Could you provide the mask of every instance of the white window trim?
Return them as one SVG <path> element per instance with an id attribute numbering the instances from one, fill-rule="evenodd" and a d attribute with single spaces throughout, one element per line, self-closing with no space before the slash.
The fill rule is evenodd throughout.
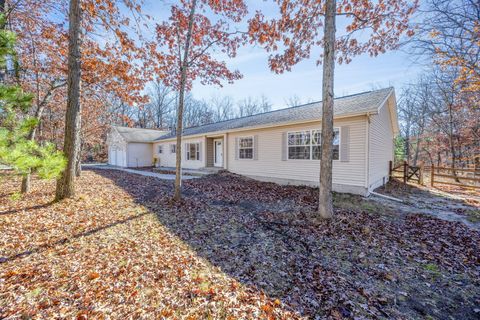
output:
<path id="1" fill-rule="evenodd" d="M 250 161 L 254 160 L 255 156 L 255 140 L 254 142 L 255 137 L 253 136 L 242 136 L 238 137 L 238 151 L 237 149 L 238 155 L 238 160 L 243 161 Z M 252 140 L 252 148 L 251 146 L 252 152 L 252 158 L 241 158 L 240 155 L 240 149 L 242 149 L 240 146 L 241 143 L 240 142 L 241 139 L 249 139 L 251 138 Z M 245 149 L 250 149 L 248 148 L 242 148 Z M 258 153 L 258 150 L 257 151 Z"/>
<path id="2" fill-rule="evenodd" d="M 163 145 L 159 145 L 158 144 L 157 149 L 158 154 L 163 154 Z"/>
<path id="3" fill-rule="evenodd" d="M 299 130 L 287 132 L 286 146 L 287 150 L 287 160 L 306 161 L 312 160 L 312 143 L 311 145 L 312 138 L 312 134 L 313 130 L 317 130 L 315 129 L 311 130 Z M 289 149 L 290 145 L 289 144 L 289 135 L 292 134 L 307 133 L 307 131 L 310 135 L 310 142 L 309 144 L 297 145 L 292 145 L 292 147 L 309 147 L 310 149 L 310 159 L 298 159 L 290 158 Z"/>
<path id="4" fill-rule="evenodd" d="M 186 143 L 188 147 L 187 152 L 188 157 L 186 157 L 186 160 L 189 161 L 200 161 L 200 143 L 198 142 L 192 142 L 190 143 Z M 195 153 L 196 159 L 191 159 L 190 149 L 190 145 L 193 145 L 191 144 L 195 145 Z"/>
<path id="5" fill-rule="evenodd" d="M 176 153 L 176 144 L 171 144 L 169 145 L 170 147 L 170 153 L 174 154 L 175 153 Z M 173 150 L 174 148 L 175 150 Z"/>
<path id="6" fill-rule="evenodd" d="M 287 154 L 287 160 L 296 161 L 320 161 L 320 159 L 316 160 L 312 159 L 313 155 L 313 146 L 312 142 L 313 138 L 313 132 L 318 130 L 319 132 L 320 130 L 320 138 L 321 136 L 321 128 L 319 129 L 312 129 L 302 130 L 288 131 L 287 134 L 287 139 L 285 139 Z M 287 149 L 291 146 L 288 144 L 288 137 L 290 134 L 301 133 L 303 132 L 310 132 L 310 159 L 293 159 L 289 157 L 289 149 Z M 341 132 L 340 127 L 333 127 L 333 131 L 338 130 L 338 142 L 339 140 L 338 147 L 338 155 L 339 153 L 338 159 L 331 159 L 334 161 L 340 161 L 341 157 Z M 291 147 L 296 146 L 308 146 L 306 145 L 294 145 Z"/>

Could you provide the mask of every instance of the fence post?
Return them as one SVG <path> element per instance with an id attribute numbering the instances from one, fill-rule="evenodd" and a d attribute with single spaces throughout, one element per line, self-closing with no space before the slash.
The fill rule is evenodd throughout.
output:
<path id="1" fill-rule="evenodd" d="M 434 185 L 434 165 L 432 162 L 431 167 L 431 173 L 430 182 L 430 186 L 433 187 Z"/>
<path id="2" fill-rule="evenodd" d="M 389 161 L 389 180 L 392 180 L 392 175 L 393 165 L 392 161 Z"/>
<path id="3" fill-rule="evenodd" d="M 403 172 L 404 173 L 403 176 L 403 183 L 405 184 L 407 183 L 408 169 L 408 165 L 407 161 L 404 161 L 403 168 L 404 169 Z"/>
<path id="4" fill-rule="evenodd" d="M 423 176 L 424 168 L 424 164 L 423 161 L 420 165 L 419 170 L 420 171 L 419 174 L 419 184 L 422 185 L 423 185 Z"/>

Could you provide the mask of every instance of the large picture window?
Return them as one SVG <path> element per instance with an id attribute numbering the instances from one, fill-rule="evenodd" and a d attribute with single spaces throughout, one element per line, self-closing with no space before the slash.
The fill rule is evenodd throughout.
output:
<path id="1" fill-rule="evenodd" d="M 200 152 L 199 143 L 191 143 L 187 144 L 187 160 L 200 160 Z"/>
<path id="2" fill-rule="evenodd" d="M 253 137 L 241 137 L 243 138 L 239 138 L 238 145 L 239 143 L 239 159 L 253 159 L 254 147 L 253 141 Z"/>
<path id="3" fill-rule="evenodd" d="M 287 140 L 288 148 L 288 159 L 315 160 L 320 160 L 321 156 L 321 130 L 305 130 L 307 131 L 289 132 L 288 135 Z M 339 160 L 339 148 L 340 136 L 339 129 L 335 127 L 334 131 L 333 148 L 333 160 Z"/>

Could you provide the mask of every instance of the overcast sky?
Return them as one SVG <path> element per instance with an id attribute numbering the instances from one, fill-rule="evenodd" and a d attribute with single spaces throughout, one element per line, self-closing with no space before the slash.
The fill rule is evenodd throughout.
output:
<path id="1" fill-rule="evenodd" d="M 270 71 L 268 67 L 268 55 L 262 48 L 246 46 L 240 49 L 236 58 L 226 62 L 233 69 L 237 69 L 243 74 L 243 78 L 232 84 L 225 83 L 222 88 L 211 86 L 204 86 L 199 83 L 195 83 L 192 94 L 199 99 L 208 99 L 215 95 L 229 95 L 236 100 L 240 100 L 249 96 L 256 97 L 265 95 L 276 109 L 285 107 L 287 98 L 297 95 L 304 102 L 321 100 L 322 72 L 322 66 L 315 63 L 318 56 L 313 54 L 311 60 L 305 60 L 293 67 L 291 72 L 278 75 Z M 390 86 L 394 86 L 398 94 L 402 86 L 416 78 L 420 67 L 413 63 L 411 58 L 406 53 L 399 51 L 392 51 L 374 58 L 364 55 L 356 58 L 348 65 L 337 65 L 335 71 L 335 96 L 341 96 Z M 168 2 L 152 0 L 146 0 L 146 12 L 160 20 L 166 18 L 170 12 Z M 270 3 L 259 0 L 250 0 L 250 12 L 260 8 L 266 15 L 275 14 Z"/>

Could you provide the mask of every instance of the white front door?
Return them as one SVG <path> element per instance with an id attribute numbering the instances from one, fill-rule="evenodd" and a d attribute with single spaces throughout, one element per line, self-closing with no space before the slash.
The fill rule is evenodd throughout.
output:
<path id="1" fill-rule="evenodd" d="M 223 167 L 223 145 L 222 140 L 214 140 L 214 166 L 217 167 Z"/>

